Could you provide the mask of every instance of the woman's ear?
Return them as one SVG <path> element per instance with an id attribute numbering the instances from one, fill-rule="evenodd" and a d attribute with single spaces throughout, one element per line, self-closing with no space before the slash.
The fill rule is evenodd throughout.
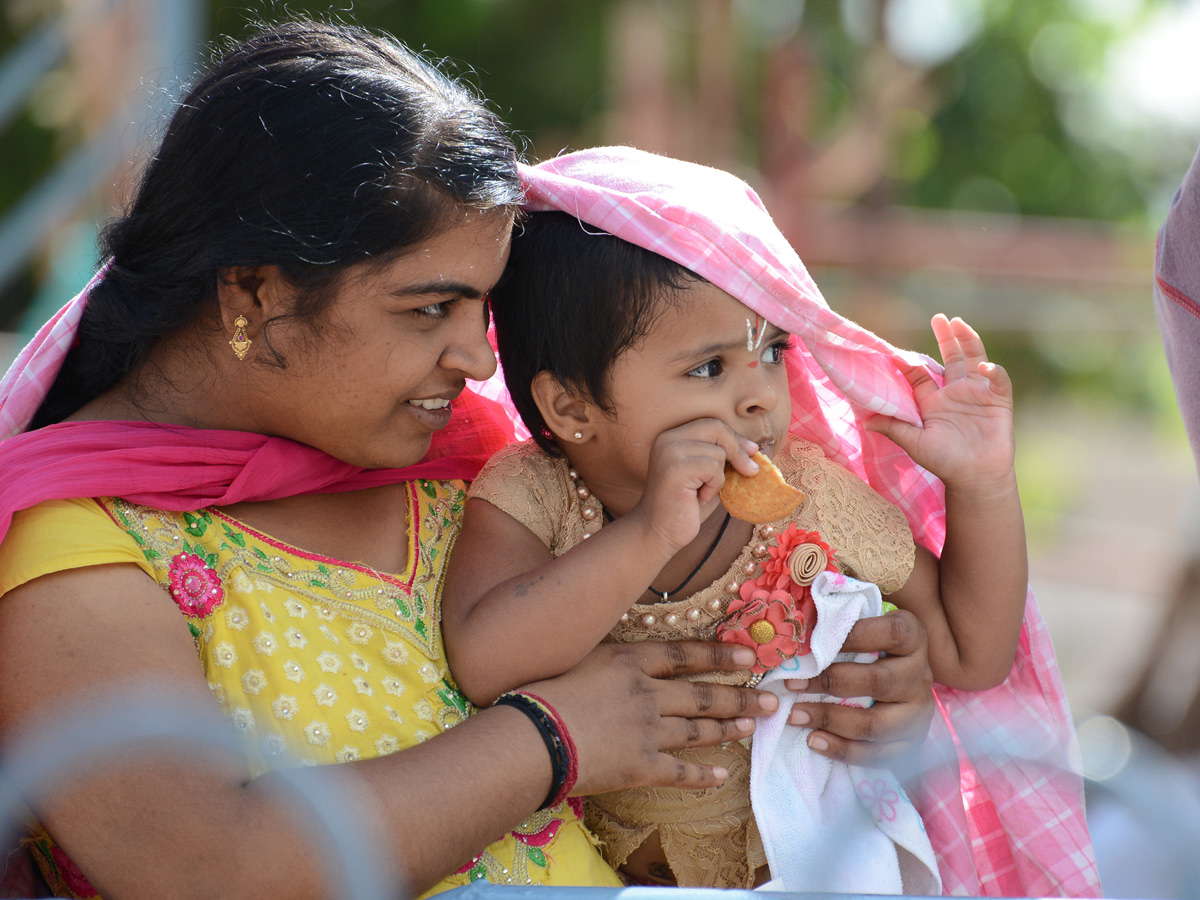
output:
<path id="1" fill-rule="evenodd" d="M 574 392 L 548 371 L 542 370 L 535 375 L 531 384 L 532 397 L 549 429 L 558 440 L 564 443 L 580 443 L 593 436 L 595 423 L 603 413 L 594 403 Z"/>
<path id="2" fill-rule="evenodd" d="M 239 266 L 218 270 L 217 289 L 222 328 L 232 333 L 236 327 L 236 320 L 240 317 L 246 320 L 245 330 L 252 336 L 260 330 L 264 322 L 283 311 L 287 295 L 282 277 L 277 266 Z"/>

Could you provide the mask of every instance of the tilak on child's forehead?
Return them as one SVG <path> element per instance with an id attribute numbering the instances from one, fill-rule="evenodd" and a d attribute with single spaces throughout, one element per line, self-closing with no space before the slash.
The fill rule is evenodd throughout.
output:
<path id="1" fill-rule="evenodd" d="M 766 332 L 765 323 L 757 312 L 754 315 L 753 325 L 748 317 L 746 320 L 747 334 L 747 351 L 751 352 L 760 348 Z"/>

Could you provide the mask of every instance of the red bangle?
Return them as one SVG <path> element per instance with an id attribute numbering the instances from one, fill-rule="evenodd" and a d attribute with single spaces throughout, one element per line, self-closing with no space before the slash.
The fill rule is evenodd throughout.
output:
<path id="1" fill-rule="evenodd" d="M 563 721 L 554 708 L 542 698 L 525 691 L 512 691 L 500 696 L 492 706 L 506 705 L 518 709 L 527 716 L 536 727 L 544 742 L 550 755 L 552 766 L 552 784 L 545 800 L 539 809 L 545 809 L 559 804 L 569 796 L 578 779 L 578 759 L 577 750 Z"/>

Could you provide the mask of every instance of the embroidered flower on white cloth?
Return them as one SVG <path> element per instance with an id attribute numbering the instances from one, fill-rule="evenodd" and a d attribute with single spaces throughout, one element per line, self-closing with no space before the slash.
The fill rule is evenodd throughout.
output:
<path id="1" fill-rule="evenodd" d="M 266 656 L 272 656 L 278 647 L 278 641 L 274 634 L 266 631 L 261 631 L 252 639 L 252 645 L 258 654 Z"/>
<path id="2" fill-rule="evenodd" d="M 340 672 L 343 666 L 341 658 L 336 654 L 331 651 L 325 651 L 317 656 L 317 663 L 322 672 L 333 674 Z"/>
<path id="3" fill-rule="evenodd" d="M 300 664 L 293 660 L 289 659 L 283 666 L 285 677 L 289 680 L 295 683 L 299 683 L 303 681 L 305 677 L 305 673 Z"/>
<path id="4" fill-rule="evenodd" d="M 328 742 L 330 734 L 329 728 L 327 724 L 323 722 L 314 720 L 305 727 L 304 732 L 309 743 L 315 746 L 326 746 Z"/>
<path id="5" fill-rule="evenodd" d="M 222 641 L 213 648 L 212 653 L 214 664 L 220 667 L 227 668 L 231 668 L 238 659 L 237 653 L 232 645 L 227 642 Z"/>
<path id="6" fill-rule="evenodd" d="M 360 733 L 364 732 L 370 723 L 366 713 L 362 710 L 354 707 L 346 716 L 347 722 L 351 730 Z"/>
<path id="7" fill-rule="evenodd" d="M 280 694 L 271 704 L 271 709 L 276 718 L 291 721 L 299 710 L 299 703 L 295 696 L 284 694 Z"/>
<path id="8" fill-rule="evenodd" d="M 261 693 L 267 686 L 267 679 L 265 673 L 259 669 L 250 669 L 245 672 L 240 680 L 244 691 L 249 694 L 255 696 Z"/>
<path id="9" fill-rule="evenodd" d="M 896 817 L 896 807 L 900 800 L 898 793 L 890 788 L 883 779 L 868 780 L 864 779 L 857 786 L 860 797 L 865 807 L 878 819 L 894 821 Z"/>

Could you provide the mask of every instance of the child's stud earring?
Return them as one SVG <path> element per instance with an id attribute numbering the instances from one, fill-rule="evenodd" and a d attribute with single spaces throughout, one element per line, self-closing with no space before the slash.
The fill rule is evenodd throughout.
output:
<path id="1" fill-rule="evenodd" d="M 576 430 L 573 435 L 575 440 L 583 440 L 584 435 L 581 430 Z"/>

